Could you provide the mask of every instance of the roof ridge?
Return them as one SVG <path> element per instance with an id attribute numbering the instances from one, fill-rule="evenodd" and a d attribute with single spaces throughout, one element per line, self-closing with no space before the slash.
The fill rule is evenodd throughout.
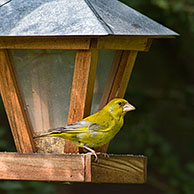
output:
<path id="1" fill-rule="evenodd" d="M 98 13 L 91 3 L 90 4 L 89 0 L 84 0 L 85 2 L 94 14 L 98 20 L 102 25 L 102 27 L 106 30 L 108 34 L 114 34 L 114 33 L 107 23 L 106 23 Z"/>

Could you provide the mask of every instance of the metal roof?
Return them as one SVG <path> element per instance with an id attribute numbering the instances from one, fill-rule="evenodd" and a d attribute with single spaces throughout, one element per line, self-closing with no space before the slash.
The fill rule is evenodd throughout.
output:
<path id="1" fill-rule="evenodd" d="M 84 35 L 146 35 L 165 36 L 178 35 L 178 34 L 129 7 L 122 3 L 116 0 L 32 0 L 0 0 L 0 36 L 61 36 Z"/>

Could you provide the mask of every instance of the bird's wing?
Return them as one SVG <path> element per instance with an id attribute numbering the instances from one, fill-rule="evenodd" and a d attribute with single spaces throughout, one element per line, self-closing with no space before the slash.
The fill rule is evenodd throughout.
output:
<path id="1" fill-rule="evenodd" d="M 89 126 L 94 124 L 95 123 L 88 121 L 83 120 L 76 122 L 68 125 L 64 127 L 67 129 L 75 129 L 84 128 L 88 128 Z"/>
<path id="2" fill-rule="evenodd" d="M 51 129 L 49 130 L 50 134 L 58 134 L 65 133 L 72 134 L 85 133 L 83 132 L 87 133 L 89 129 L 90 130 L 97 130 L 103 127 L 101 127 L 101 126 L 95 123 L 83 120 L 81 120 L 81 121 L 70 124 L 64 127 L 57 128 L 55 129 Z"/>

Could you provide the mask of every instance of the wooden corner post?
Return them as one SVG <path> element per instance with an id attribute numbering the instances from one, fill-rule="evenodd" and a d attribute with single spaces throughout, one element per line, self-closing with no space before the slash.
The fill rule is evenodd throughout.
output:
<path id="1" fill-rule="evenodd" d="M 69 110 L 68 119 L 68 124 L 81 120 L 84 117 L 88 116 L 90 113 L 92 101 L 93 92 L 96 73 L 97 62 L 98 58 L 98 51 L 95 49 L 91 49 L 89 50 L 78 50 L 76 54 L 76 58 L 75 62 L 73 79 L 71 95 Z M 78 147 L 76 146 L 71 142 L 67 140 L 66 139 L 65 149 L 64 153 L 77 153 L 78 151 Z"/>
<path id="2" fill-rule="evenodd" d="M 32 153 L 36 151 L 36 149 L 34 143 L 30 125 L 26 112 L 24 108 L 24 103 L 21 96 L 14 73 L 14 70 L 10 60 L 9 55 L 7 50 L 1 50 L 0 48 L 0 90 L 2 98 L 8 118 L 14 139 L 16 147 L 18 152 L 27 153 Z"/>
<path id="3" fill-rule="evenodd" d="M 102 97 L 99 107 L 100 109 L 104 107 L 110 100 L 114 98 L 119 97 L 123 98 L 125 94 L 129 80 L 130 79 L 133 68 L 137 55 L 138 52 L 136 51 L 117 51 L 114 58 L 111 71 L 109 75 L 108 81 L 103 94 Z M 108 148 L 109 143 L 108 143 L 103 146 L 95 149 L 97 151 L 106 152 Z"/>

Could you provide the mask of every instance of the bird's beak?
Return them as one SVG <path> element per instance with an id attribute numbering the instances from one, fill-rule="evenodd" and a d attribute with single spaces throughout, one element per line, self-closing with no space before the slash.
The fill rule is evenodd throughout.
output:
<path id="1" fill-rule="evenodd" d="M 128 103 L 123 106 L 123 111 L 126 112 L 130 111 L 135 110 L 135 107 Z"/>

